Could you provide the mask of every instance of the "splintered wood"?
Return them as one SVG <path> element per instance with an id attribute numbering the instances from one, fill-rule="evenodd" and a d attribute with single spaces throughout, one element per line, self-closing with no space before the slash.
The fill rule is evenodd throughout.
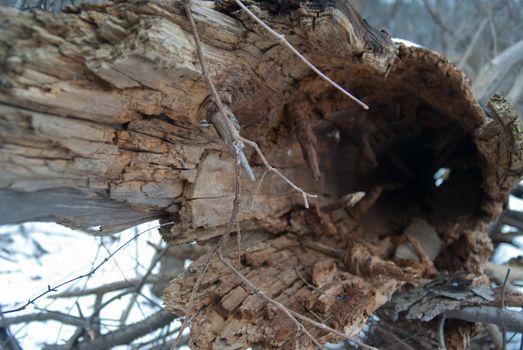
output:
<path id="1" fill-rule="evenodd" d="M 242 195 L 240 220 L 243 237 L 258 235 L 241 253 L 240 266 L 229 248 L 230 262 L 256 289 L 248 286 L 221 261 L 212 261 L 194 298 L 196 304 L 188 305 L 194 282 L 202 272 L 203 265 L 198 260 L 187 273 L 173 281 L 163 294 L 167 307 L 177 314 L 191 318 L 191 347 L 198 349 L 246 348 L 253 345 L 277 349 L 312 348 L 316 345 L 296 329 L 295 323 L 279 308 L 257 294 L 258 290 L 295 313 L 331 327 L 334 333 L 303 321 L 303 325 L 320 343 L 340 341 L 358 334 L 370 315 L 376 312 L 403 286 L 408 288 L 433 278 L 443 271 L 452 274 L 466 269 L 478 274 L 490 251 L 490 244 L 486 236 L 486 223 L 497 213 L 508 190 L 515 182 L 514 177 L 498 177 L 491 186 L 496 186 L 498 198 L 493 198 L 493 191 L 478 195 L 486 190 L 485 175 L 508 163 L 506 152 L 491 156 L 484 142 L 499 142 L 503 148 L 515 148 L 501 134 L 511 132 L 517 136 L 518 128 L 495 127 L 486 123 L 485 115 L 472 96 L 463 74 L 442 57 L 425 50 L 400 46 L 386 80 L 382 80 L 385 72 L 373 64 L 343 63 L 352 71 L 351 84 L 364 94 L 374 108 L 367 112 L 356 109 L 317 79 L 305 79 L 279 113 L 284 120 L 277 133 L 269 132 L 274 141 L 261 143 L 270 161 L 289 170 L 305 167 L 310 171 L 293 172 L 290 176 L 306 189 L 321 194 L 309 210 L 303 210 L 294 196 L 280 195 L 291 190 L 283 183 L 266 180 L 262 187 L 242 181 L 245 191 Z M 172 240 L 178 242 L 210 238 L 217 235 L 228 220 L 231 206 L 233 179 L 229 163 L 222 161 L 228 170 L 202 166 L 194 185 L 196 197 L 217 191 L 213 196 L 223 202 L 223 206 L 208 207 L 207 199 L 193 202 L 191 219 Z M 257 103 L 241 104 L 236 115 L 255 135 L 264 128 L 252 121 Z M 480 305 L 491 301 L 491 295 L 471 297 L 468 301 L 432 309 L 431 318 L 459 305 Z M 450 343 L 465 343 L 458 334 L 470 334 L 472 328 L 463 326 L 461 333 L 449 333 Z M 419 311 L 431 303 L 412 309 L 397 310 L 398 315 L 406 311 L 424 320 Z M 480 293 L 488 282 L 480 277 L 475 292 Z M 317 29 L 308 33 L 310 41 L 320 40 Z M 498 135 L 491 141 L 481 136 L 485 130 Z M 207 159 L 209 165 L 214 167 L 221 162 Z M 260 227 L 270 236 L 258 236 Z M 334 19 L 339 13 L 325 11 Z M 445 175 L 441 180 L 435 176 L 440 171 Z M 442 100 L 453 93 L 453 101 Z M 350 11 L 342 13 L 353 21 Z M 257 221 L 254 228 L 249 218 Z"/>
<path id="2" fill-rule="evenodd" d="M 373 281 L 349 274 L 337 266 L 335 259 L 325 259 L 324 255 L 312 249 L 304 248 L 299 242 L 298 237 L 286 236 L 259 244 L 255 247 L 246 249 L 242 254 L 242 265 L 240 272 L 259 288 L 277 301 L 305 316 L 334 328 L 341 330 L 349 337 L 356 335 L 367 316 L 373 312 L 391 296 L 391 292 L 402 283 L 389 280 Z M 204 349 L 208 348 L 247 347 L 252 344 L 262 344 L 270 348 L 293 348 L 295 327 L 288 318 L 272 306 L 250 292 L 230 270 L 217 260 L 212 262 L 202 282 L 201 288 L 195 298 L 195 309 L 200 310 L 192 325 L 193 347 Z M 195 267 L 189 274 L 174 280 L 164 294 L 168 309 L 179 315 L 185 314 L 190 291 L 184 285 L 193 281 L 201 270 Z M 305 328 L 321 342 L 334 341 L 337 337 L 322 330 L 304 323 Z M 302 344 L 305 348 L 313 346 L 306 337 L 302 336 Z M 235 264 L 235 259 L 231 257 L 231 263 Z"/>
<path id="3" fill-rule="evenodd" d="M 240 266 L 235 236 L 223 249 L 225 257 L 257 288 L 296 314 L 318 323 L 299 322 L 321 343 L 357 335 L 371 314 L 378 312 L 396 291 L 403 292 L 442 272 L 453 276 L 465 271 L 481 281 L 482 267 L 492 251 L 486 224 L 501 211 L 507 193 L 522 175 L 522 125 L 506 100 L 498 95 L 489 102 L 490 119 L 475 100 L 464 74 L 445 58 L 425 49 L 394 44 L 388 34 L 369 25 L 346 1 L 245 1 L 245 5 L 327 74 L 370 106 L 366 111 L 315 74 L 231 0 L 215 2 L 193 1 L 191 6 L 212 80 L 240 127 L 240 138 L 244 143 L 256 142 L 264 156 L 248 146 L 243 151 L 258 183 L 241 176 L 240 211 L 233 231 L 241 230 Z M 235 166 L 230 149 L 210 122 L 208 89 L 199 64 L 190 25 L 179 0 L 119 1 L 68 8 L 68 14 L 24 13 L 0 8 L 0 76 L 0 202 L 10 203 L 0 214 L 0 224 L 39 219 L 52 220 L 83 229 L 101 225 L 106 233 L 156 218 L 177 222 L 161 233 L 172 244 L 217 240 L 230 220 L 235 196 Z M 191 346 L 195 349 L 238 349 L 257 345 L 266 349 L 315 348 L 311 339 L 282 310 L 254 293 L 220 260 L 212 259 L 204 275 L 206 257 L 170 283 L 163 296 L 167 309 L 191 321 Z M 452 337 L 458 345 L 473 329 L 464 325 Z M 318 195 L 305 210 L 302 196 L 305 192 Z M 190 306 L 188 302 L 197 278 L 203 279 Z M 282 177 L 270 171 L 272 167 L 281 170 Z M 430 323 L 415 324 L 425 331 Z"/>

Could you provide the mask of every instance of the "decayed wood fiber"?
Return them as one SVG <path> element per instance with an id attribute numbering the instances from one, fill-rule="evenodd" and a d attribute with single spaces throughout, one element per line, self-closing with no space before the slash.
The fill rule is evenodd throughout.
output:
<path id="1" fill-rule="evenodd" d="M 224 152 L 213 128 L 206 128 L 197 111 L 207 98 L 207 92 L 195 54 L 192 36 L 179 1 L 118 2 L 68 8 L 68 14 L 24 13 L 6 8 L 1 8 L 0 57 L 2 61 L 0 95 L 1 110 L 2 166 L 0 187 L 12 191 L 38 191 L 50 189 L 76 188 L 87 198 L 97 198 L 101 194 L 111 201 L 123 202 L 122 211 L 125 215 L 115 215 L 106 225 L 128 221 L 130 216 L 144 217 L 143 211 L 156 211 L 155 216 L 177 212 L 184 203 L 183 193 L 191 193 L 199 162 L 211 152 Z M 235 109 L 257 110 L 265 119 L 264 128 L 260 128 L 258 116 L 244 113 L 241 122 L 245 135 L 266 137 L 267 128 L 275 127 L 282 122 L 277 107 L 294 91 L 292 87 L 311 72 L 265 34 L 247 30 L 241 23 L 246 17 L 232 10 L 237 18 L 218 12 L 207 2 L 194 2 L 194 11 L 212 74 L 220 89 L 232 96 Z M 384 72 L 388 66 L 394 49 L 378 45 L 367 54 L 362 40 L 355 33 L 346 38 L 330 20 L 345 21 L 342 10 L 336 9 L 328 13 L 319 12 L 314 24 L 318 35 L 304 35 L 312 26 L 311 18 L 291 13 L 285 15 L 289 28 L 300 29 L 288 37 L 296 43 L 304 40 L 319 46 L 324 40 L 323 31 L 336 31 L 341 41 L 350 44 L 314 54 L 319 63 L 325 57 L 341 54 L 348 59 L 354 50 L 365 53 L 357 60 Z M 65 214 L 58 210 L 42 216 L 38 209 L 25 205 L 23 219 L 48 219 L 83 228 L 100 224 L 99 220 L 93 220 L 96 208 Z M 286 165 L 301 163 L 301 150 L 295 150 L 293 161 L 283 160 Z M 12 210 L 6 206 L 1 222 L 11 222 Z M 373 34 L 377 43 L 391 39 L 379 33 Z M 67 196 L 61 196 L 64 205 L 70 204 Z M 266 216 L 266 211 L 256 215 L 259 220 Z M 12 207 L 17 210 L 24 207 L 15 202 Z"/>
<path id="2" fill-rule="evenodd" d="M 292 309 L 316 321 L 322 322 L 334 328 L 341 330 L 349 336 L 356 334 L 363 325 L 368 315 L 390 298 L 391 293 L 402 283 L 391 279 L 370 280 L 346 273 L 336 265 L 335 260 L 311 249 L 303 247 L 296 237 L 283 237 L 243 250 L 242 255 L 242 266 L 239 270 L 252 282 L 270 296 Z M 258 344 L 266 348 L 290 348 L 294 347 L 296 326 L 279 310 L 250 292 L 232 272 L 219 261 L 213 261 L 203 280 L 200 291 L 196 294 L 194 307 L 198 313 L 192 324 L 191 346 L 198 349 L 236 347 L 240 348 Z M 183 287 L 187 284 L 193 283 L 204 265 L 197 265 L 189 275 L 173 281 L 164 294 L 164 299 L 169 310 L 182 315 L 189 313 L 187 309 L 190 290 Z M 333 341 L 337 338 L 325 332 L 305 324 L 307 329 L 322 342 Z M 307 337 L 301 336 L 302 345 L 306 348 L 314 346 Z M 231 263 L 236 264 L 234 252 L 231 256 Z"/>
<path id="3" fill-rule="evenodd" d="M 120 4 L 87 7 L 72 14 L 23 13 L 1 8 L 0 17 L 3 24 L 0 37 L 0 60 L 4 63 L 1 68 L 0 109 L 1 161 L 0 187 L 13 193 L 20 191 L 46 196 L 49 191 L 63 192 L 65 188 L 75 188 L 87 202 L 99 198 L 92 207 L 76 207 L 68 195 L 52 197 L 70 210 L 60 210 L 59 206 L 45 213 L 27 203 L 12 202 L 2 210 L 1 222 L 36 220 L 51 220 L 82 228 L 98 225 L 111 226 L 118 222 L 132 225 L 142 217 L 154 218 L 178 210 L 185 183 L 193 183 L 202 153 L 222 148 L 214 130 L 200 127 L 188 110 L 195 110 L 198 104 L 190 99 L 205 98 L 205 86 L 193 82 L 199 75 L 199 68 L 193 64 L 192 37 L 175 24 L 157 15 L 145 14 L 157 4 Z M 105 202 L 114 202 L 114 215 L 100 222 L 96 215 Z M 217 40 L 223 40 L 227 26 L 225 22 L 223 33 Z"/>
<path id="4" fill-rule="evenodd" d="M 217 4 L 194 1 L 193 9 L 213 79 L 237 116 L 242 135 L 259 143 L 268 160 L 302 188 L 319 195 L 309 211 L 304 211 L 300 196 L 273 175 L 267 178 L 255 197 L 257 186 L 242 177 L 239 222 L 246 238 L 256 236 L 242 252 L 242 271 L 256 286 L 294 310 L 353 336 L 398 287 L 432 277 L 435 271 L 468 271 L 478 274 L 492 247 L 486 233 L 486 224 L 500 210 L 507 192 L 521 174 L 521 169 L 511 169 L 511 176 L 500 176 L 498 168 L 511 166 L 510 156 L 521 129 L 489 120 L 474 98 L 465 76 L 446 59 L 425 49 L 393 44 L 389 35 L 370 26 L 345 2 L 296 2 L 280 11 L 262 1 L 247 2 L 262 19 L 279 30 L 322 70 L 371 106 L 366 112 L 315 75 L 229 1 Z M 219 237 L 230 217 L 234 192 L 234 168 L 228 151 L 202 111 L 210 99 L 198 63 L 191 33 L 179 1 L 151 0 L 71 7 L 68 14 L 22 13 L 0 8 L 0 198 L 12 197 L 13 203 L 0 209 L 2 223 L 40 218 L 62 222 L 74 227 L 123 226 L 158 217 L 177 222 L 162 234 L 174 244 Z M 283 314 L 248 292 L 222 263 L 213 261 L 190 311 L 186 303 L 199 270 L 197 266 L 170 284 L 165 293 L 166 308 L 180 315 L 193 316 L 191 335 L 194 349 L 244 347 L 257 344 L 270 348 L 294 347 L 294 326 Z M 397 248 L 408 243 L 405 230 L 416 219 L 422 219 L 435 229 L 443 245 L 434 262 L 421 253 L 418 262 L 394 258 Z M 60 203 L 45 210 L 22 201 L 33 196 L 52 199 Z M 264 170 L 252 149 L 246 153 L 258 179 Z M 450 173 L 438 187 L 433 183 L 435 171 L 448 169 Z M 335 341 L 334 336 L 307 326 L 320 341 Z M 345 201 L 354 193 L 366 193 L 358 203 Z M 102 206 L 115 215 L 96 216 Z M 304 349 L 313 345 L 302 335 Z M 236 263 L 234 252 L 228 251 L 232 263 Z M 77 204 L 89 199 L 87 208 Z M 12 214 L 23 207 L 23 215 Z"/>
<path id="5" fill-rule="evenodd" d="M 265 226 L 269 231 L 285 233 L 282 238 L 264 241 L 242 252 L 242 272 L 259 288 L 295 310 L 351 335 L 356 334 L 370 314 L 387 301 L 387 296 L 405 283 L 415 284 L 420 277 L 431 278 L 438 271 L 456 272 L 466 270 L 479 274 L 483 262 L 489 257 L 491 246 L 485 230 L 488 221 L 499 212 L 508 190 L 517 180 L 488 176 L 511 156 L 508 152 L 489 153 L 493 146 L 485 146 L 480 135 L 488 128 L 492 137 L 489 142 L 510 148 L 502 130 L 494 125 L 474 99 L 465 76 L 445 58 L 424 49 L 399 46 L 399 52 L 386 72 L 367 64 L 343 63 L 351 77 L 333 69 L 332 75 L 355 90 L 372 106 L 368 112 L 361 111 L 314 78 L 303 79 L 279 115 L 285 121 L 272 142 L 258 139 L 278 166 L 285 151 L 294 152 L 283 136 L 287 132 L 300 146 L 302 163 L 307 165 L 311 179 L 319 174 L 313 163 L 317 155 L 321 177 L 317 183 L 298 182 L 308 189 L 313 188 L 320 196 L 316 206 L 336 208 L 336 200 L 351 192 L 363 191 L 367 194 L 355 208 L 335 209 L 325 214 L 291 214 L 291 220 L 275 226 Z M 285 315 L 248 291 L 220 262 L 214 261 L 196 298 L 198 302 L 192 310 L 186 310 L 188 297 L 199 269 L 192 270 L 184 276 L 173 281 L 164 294 L 167 307 L 179 314 L 194 317 L 191 330 L 193 348 L 212 348 L 245 347 L 256 344 L 266 348 L 293 348 L 295 328 Z M 373 290 L 361 305 L 353 295 L 349 318 L 339 314 L 333 318 L 328 306 L 323 308 L 321 292 L 314 289 L 314 281 L 331 276 L 328 270 L 316 277 L 312 271 L 301 280 L 294 269 L 314 270 L 312 261 L 322 264 L 332 260 L 337 276 L 344 274 L 343 280 L 359 280 L 361 290 Z M 442 241 L 442 249 L 434 261 L 420 255 L 421 263 L 393 259 L 394 251 L 405 242 L 404 229 L 418 216 L 430 222 Z M 430 173 L 421 172 L 423 157 L 410 163 L 402 159 L 401 147 L 427 148 L 432 149 Z M 257 107 L 267 110 L 252 100 L 252 105 L 240 105 L 237 112 L 241 123 L 255 137 L 262 126 L 251 121 Z M 417 198 L 395 193 L 402 186 L 408 189 L 418 176 L 433 186 Z M 449 167 L 453 173 L 440 189 L 433 185 L 433 174 L 439 168 Z M 383 174 L 394 168 L 408 178 L 402 185 L 397 179 L 376 177 L 373 167 Z M 334 341 L 336 337 L 311 327 L 310 331 L 322 341 Z M 416 146 L 402 143 L 406 135 L 419 135 Z M 228 200 L 232 202 L 234 181 L 231 177 L 221 184 L 228 184 Z M 221 207 L 222 224 L 228 221 L 231 205 Z M 184 241 L 199 235 L 189 230 L 180 230 Z M 265 257 L 266 265 L 250 263 L 252 255 Z M 307 119 L 307 130 L 294 122 L 297 118 Z M 300 343 L 306 348 L 313 348 L 312 344 L 302 335 Z M 296 288 L 307 293 L 306 303 L 296 292 Z M 341 142 L 329 139 L 336 131 L 340 133 Z M 339 299 L 333 305 L 342 310 L 346 304 Z M 255 313 L 244 311 L 251 310 L 251 303 L 258 305 Z M 247 199 L 242 199 L 241 208 L 248 208 Z M 315 241 L 316 250 L 303 241 Z M 309 254 L 315 257 L 309 263 L 303 262 Z M 283 251 L 285 256 L 280 263 L 277 257 Z M 223 229 L 214 230 L 212 235 L 220 235 Z M 350 294 L 350 289 L 342 284 L 342 290 Z M 236 261 L 235 254 L 230 253 L 231 263 Z M 248 221 L 241 226 L 248 233 Z M 340 57 L 330 57 L 330 62 L 336 62 Z M 305 136 L 312 131 L 316 139 Z M 274 112 L 264 114 L 271 120 Z M 456 338 L 455 345 L 466 341 Z"/>

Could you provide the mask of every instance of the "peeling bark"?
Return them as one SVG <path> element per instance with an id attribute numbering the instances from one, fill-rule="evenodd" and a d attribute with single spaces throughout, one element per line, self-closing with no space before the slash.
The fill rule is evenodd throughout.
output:
<path id="1" fill-rule="evenodd" d="M 280 46 L 230 1 L 194 3 L 193 10 L 211 73 L 221 94 L 230 98 L 230 105 L 241 127 L 241 135 L 257 142 L 270 162 L 305 190 L 319 194 L 309 211 L 303 209 L 300 196 L 278 178 L 268 175 L 261 187 L 242 176 L 239 219 L 245 244 L 241 254 L 241 272 L 263 291 L 291 309 L 351 336 L 357 334 L 367 319 L 401 287 L 414 286 L 437 271 L 481 273 L 481 267 L 490 254 L 491 245 L 486 233 L 487 222 L 500 212 L 507 193 L 521 175 L 521 126 L 514 111 L 501 96 L 491 100 L 489 118 L 475 100 L 464 74 L 443 57 L 424 49 L 394 44 L 389 35 L 370 26 L 345 2 L 294 1 L 290 3 L 246 1 L 256 14 L 280 32 L 322 70 L 371 106 L 366 112 L 315 75 L 285 48 Z M 0 174 L 1 224 L 39 219 L 57 221 L 73 227 L 86 228 L 102 225 L 102 234 L 155 218 L 177 223 L 161 233 L 172 243 L 209 240 L 222 234 L 231 214 L 234 195 L 234 166 L 229 151 L 207 119 L 209 98 L 195 51 L 192 35 L 179 1 L 150 0 L 70 7 L 67 14 L 22 13 L 0 7 Z M 224 265 L 213 260 L 191 308 L 186 303 L 202 265 L 198 260 L 186 274 L 172 281 L 164 296 L 167 309 L 180 315 L 192 316 L 191 343 L 195 349 L 261 346 L 268 348 L 293 348 L 295 327 L 284 315 L 247 290 Z M 430 225 L 441 241 L 440 253 L 434 259 L 407 227 L 420 218 Z M 251 149 L 246 155 L 258 179 L 265 168 Z M 336 336 L 305 324 L 320 341 L 336 341 Z M 409 243 L 418 259 L 396 257 L 397 249 Z M 302 347 L 311 349 L 313 345 L 302 335 Z M 235 250 L 228 248 L 231 263 L 236 263 Z"/>

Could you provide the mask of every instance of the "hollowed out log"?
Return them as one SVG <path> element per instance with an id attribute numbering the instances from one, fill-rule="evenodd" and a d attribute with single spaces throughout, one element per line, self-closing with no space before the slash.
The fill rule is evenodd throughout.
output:
<path id="1" fill-rule="evenodd" d="M 426 49 L 395 43 L 390 36 L 366 23 L 346 1 L 244 2 L 261 18 L 281 33 L 315 65 L 370 106 L 367 112 L 318 77 L 230 1 L 214 3 L 202 1 L 192 5 L 214 81 L 237 118 L 243 136 L 257 142 L 271 164 L 308 192 L 319 194 L 306 211 L 301 196 L 274 174 L 268 174 L 255 197 L 257 185 L 242 175 L 240 224 L 243 239 L 240 271 L 259 288 L 293 310 L 351 336 L 357 334 L 365 322 L 401 286 L 412 285 L 439 272 L 479 274 L 492 249 L 486 231 L 487 223 L 499 213 L 508 192 L 521 176 L 521 128 L 514 111 L 501 96 L 491 100 L 490 118 L 475 100 L 464 74 L 445 58 Z M 172 243 L 213 240 L 221 236 L 230 217 L 234 192 L 234 165 L 230 153 L 208 120 L 209 93 L 202 77 L 188 23 L 179 1 L 151 0 L 70 7 L 67 14 L 23 13 L 0 8 L 0 216 L 1 224 L 46 219 L 85 229 L 101 225 L 103 234 L 159 217 L 164 222 L 177 221 L 161 233 Z M 266 348 L 293 348 L 296 328 L 284 314 L 252 293 L 218 260 L 212 261 L 192 306 L 187 305 L 192 286 L 205 264 L 197 260 L 187 273 L 172 281 L 163 296 L 168 309 L 182 316 L 192 316 L 191 345 L 195 348 L 237 348 L 259 345 Z M 398 258 L 398 248 L 410 244 L 405 230 L 415 222 L 435 232 L 440 243 L 434 262 L 417 249 L 418 261 Z M 305 323 L 308 330 L 321 342 L 338 340 L 337 336 Z M 255 152 L 245 151 L 258 180 L 265 171 Z M 237 264 L 234 237 L 225 249 L 232 263 Z M 303 348 L 312 347 L 310 340 L 300 333 Z"/>

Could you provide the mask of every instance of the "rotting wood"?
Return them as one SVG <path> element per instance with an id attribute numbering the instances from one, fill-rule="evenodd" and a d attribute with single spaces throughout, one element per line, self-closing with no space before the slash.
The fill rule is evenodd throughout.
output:
<path id="1" fill-rule="evenodd" d="M 230 0 L 218 3 L 194 2 L 193 9 L 211 74 L 220 92 L 231 97 L 229 105 L 241 126 L 242 136 L 257 142 L 270 162 L 306 191 L 320 194 L 306 212 L 301 197 L 282 180 L 268 173 L 260 187 L 242 176 L 239 217 L 244 239 L 252 242 L 242 250 L 242 273 L 257 287 L 291 309 L 349 335 L 357 334 L 370 314 L 376 311 L 396 290 L 432 276 L 434 268 L 454 273 L 465 270 L 478 275 L 491 250 L 485 226 L 501 209 L 504 198 L 522 172 L 512 157 L 520 151 L 520 126 L 500 97 L 491 102 L 492 114 L 509 111 L 506 119 L 489 120 L 473 96 L 464 75 L 443 57 L 424 49 L 393 44 L 388 35 L 368 25 L 346 2 L 296 1 L 286 7 L 261 1 L 245 2 L 259 17 L 281 32 L 322 70 L 371 106 L 366 112 L 309 71 L 297 58 L 280 46 Z M 117 1 L 103 5 L 85 5 L 68 9 L 70 14 L 22 13 L 0 8 L 0 71 L 0 198 L 9 198 L 11 203 L 1 202 L 2 223 L 41 218 L 83 228 L 102 225 L 107 231 L 159 217 L 180 222 L 162 233 L 167 240 L 177 243 L 206 240 L 221 235 L 230 217 L 234 195 L 234 166 L 229 150 L 201 112 L 209 98 L 195 52 L 191 31 L 180 2 L 154 0 L 146 2 Z M 191 331 L 193 348 L 260 345 L 269 348 L 293 348 L 295 327 L 285 316 L 248 291 L 221 262 L 213 261 L 199 291 Z M 419 263 L 393 257 L 398 247 L 407 243 L 404 231 L 416 217 L 424 220 L 438 233 L 442 251 L 435 259 L 419 256 Z M 181 315 L 199 270 L 197 262 L 189 272 L 170 283 L 164 298 L 168 309 Z M 252 149 L 245 152 L 258 180 L 266 170 Z M 320 341 L 335 341 L 337 336 L 305 324 Z M 433 175 L 446 168 L 448 176 L 437 186 Z M 302 334 L 302 348 L 312 347 Z M 45 200 L 57 203 L 42 210 Z M 225 252 L 236 259 L 234 248 Z M 315 241 L 317 250 L 305 243 Z M 13 215 L 23 206 L 23 215 Z M 40 198 L 28 204 L 27 198 Z"/>

